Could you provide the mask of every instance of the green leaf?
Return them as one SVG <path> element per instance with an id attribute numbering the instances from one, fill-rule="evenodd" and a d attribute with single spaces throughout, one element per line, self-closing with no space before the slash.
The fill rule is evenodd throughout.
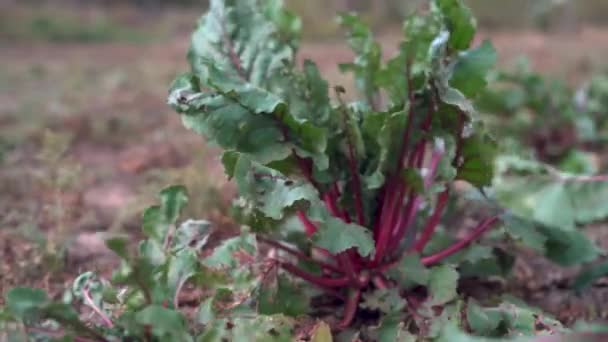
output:
<path id="1" fill-rule="evenodd" d="M 275 76 L 285 63 L 293 63 L 299 37 L 300 20 L 283 9 L 279 1 L 230 0 L 226 1 L 216 1 L 211 2 L 209 12 L 202 17 L 197 28 L 192 37 L 189 59 L 194 71 L 201 76 L 205 75 L 210 64 L 229 74 L 245 78 L 253 85 L 258 87 L 267 85 Z"/>
<path id="2" fill-rule="evenodd" d="M 449 82 L 452 72 L 452 68 L 446 64 L 446 60 L 449 56 L 448 51 L 448 45 L 451 36 L 449 31 L 442 31 L 433 41 L 429 50 L 432 68 L 431 72 L 433 76 L 434 85 L 441 100 L 446 104 L 456 107 L 471 118 L 475 118 L 476 111 L 471 100 L 466 97 L 461 91 L 451 86 Z"/>
<path id="3" fill-rule="evenodd" d="M 284 210 L 294 205 L 299 201 L 307 201 L 318 200 L 318 196 L 317 192 L 312 185 L 300 180 L 293 180 L 285 176 L 279 172 L 268 167 L 263 166 L 253 161 L 248 157 L 241 155 L 235 167 L 235 178 L 241 195 L 255 203 L 257 208 L 268 217 L 277 220 L 282 219 Z"/>
<path id="4" fill-rule="evenodd" d="M 431 271 L 424 266 L 421 261 L 419 255 L 415 254 L 409 254 L 404 256 L 399 263 L 388 271 L 388 274 L 402 286 L 407 288 L 413 285 L 426 285 L 428 284 Z"/>
<path id="5" fill-rule="evenodd" d="M 309 300 L 305 294 L 284 276 L 278 276 L 275 282 L 261 287 L 258 297 L 258 313 L 266 315 L 282 314 L 291 317 L 296 317 L 305 314 L 309 309 Z"/>
<path id="6" fill-rule="evenodd" d="M 574 175 L 560 173 L 549 166 L 541 163 L 512 156 L 502 156 L 496 161 L 497 175 L 494 181 L 494 187 L 497 199 L 500 204 L 510 209 L 519 216 L 536 221 L 550 227 L 556 227 L 565 230 L 573 230 L 577 224 L 584 224 L 592 222 L 608 217 L 608 205 L 602 199 L 608 196 L 608 182 L 583 182 L 577 181 Z"/>
<path id="7" fill-rule="evenodd" d="M 241 235 L 236 237 L 224 240 L 219 246 L 214 249 L 212 254 L 203 260 L 203 264 L 208 267 L 215 268 L 233 268 L 238 266 L 238 261 L 234 255 L 237 252 L 244 252 L 254 256 L 256 252 L 256 243 L 254 235 L 249 233 L 241 233 Z"/>
<path id="8" fill-rule="evenodd" d="M 185 341 L 192 340 L 190 336 L 186 333 L 186 329 L 184 317 L 180 313 L 163 307 L 159 305 L 151 305 L 136 313 L 136 321 L 140 324 L 150 326 L 153 335 L 159 338 L 170 338 Z"/>
<path id="9" fill-rule="evenodd" d="M 493 336 L 503 319 L 503 316 L 501 312 L 494 310 L 487 310 L 479 306 L 474 300 L 470 300 L 467 304 L 466 313 L 467 322 L 471 328 L 476 334 L 484 336 Z"/>
<path id="10" fill-rule="evenodd" d="M 333 254 L 337 254 L 355 247 L 361 256 L 369 256 L 374 250 L 374 242 L 370 231 L 364 227 L 354 224 L 348 224 L 339 219 L 332 217 L 328 217 L 319 228 L 319 230 L 315 235 L 315 241 L 318 246 L 327 250 Z"/>
<path id="11" fill-rule="evenodd" d="M 205 220 L 187 220 L 182 223 L 176 231 L 171 242 L 172 248 L 175 251 L 190 248 L 196 251 L 200 251 L 207 243 L 212 229 L 211 223 Z"/>
<path id="12" fill-rule="evenodd" d="M 416 342 L 417 338 L 408 331 L 406 327 L 401 314 L 392 314 L 390 315 L 385 315 L 382 319 L 379 326 L 374 329 L 377 336 L 377 342 Z"/>
<path id="13" fill-rule="evenodd" d="M 480 91 L 486 87 L 487 83 L 486 78 L 489 71 L 493 68 L 496 63 L 497 57 L 496 51 L 489 41 L 485 41 L 482 45 L 474 49 L 465 51 L 460 53 L 454 63 L 452 72 L 449 84 L 453 87 L 459 90 L 466 96 L 472 98 L 478 95 Z"/>
<path id="14" fill-rule="evenodd" d="M 385 314 L 388 314 L 400 312 L 408 304 L 402 297 L 398 288 L 393 288 L 391 289 L 379 289 L 372 292 L 367 292 L 363 294 L 363 300 L 361 304 L 361 307 L 372 310 L 377 310 Z"/>
<path id="15" fill-rule="evenodd" d="M 311 342 L 333 342 L 333 339 L 330 326 L 326 323 L 323 320 L 315 325 L 313 332 L 311 334 Z"/>
<path id="16" fill-rule="evenodd" d="M 543 224 L 550 227 L 558 227 L 565 230 L 573 230 L 576 222 L 575 211 L 568 189 L 564 183 L 549 179 L 539 177 L 544 170 L 542 164 L 536 165 L 532 163 L 525 164 L 518 161 L 501 158 L 497 161 L 498 175 L 494 182 L 496 196 L 500 204 L 510 209 L 517 215 Z M 526 169 L 526 176 L 507 176 L 508 171 Z"/>
<path id="17" fill-rule="evenodd" d="M 476 134 L 463 140 L 461 149 L 462 163 L 458 168 L 457 173 L 457 178 L 468 182 L 479 188 L 483 188 L 492 184 L 494 173 L 494 161 L 497 151 L 497 144 L 488 135 L 482 134 Z"/>
<path id="18" fill-rule="evenodd" d="M 505 215 L 503 221 L 508 234 L 512 234 L 517 238 L 522 238 L 523 243 L 539 251 L 544 252 L 545 256 L 557 263 L 563 266 L 571 266 L 592 261 L 598 257 L 600 252 L 596 245 L 586 237 L 584 233 L 577 230 L 566 230 L 555 227 L 550 227 L 534 221 L 511 215 Z"/>
<path id="19" fill-rule="evenodd" d="M 355 54 L 355 59 L 352 63 L 342 64 L 340 66 L 341 71 L 350 71 L 354 72 L 356 84 L 361 93 L 364 95 L 369 106 L 373 108 L 376 104 L 376 97 L 378 90 L 378 75 L 381 69 L 382 59 L 382 53 L 380 44 L 374 39 L 373 34 L 369 27 L 356 14 L 348 13 L 339 16 L 339 21 L 342 27 L 346 28 L 347 32 L 347 40 L 351 48 Z"/>
<path id="20" fill-rule="evenodd" d="M 585 289 L 589 287 L 597 280 L 604 277 L 608 277 L 608 262 L 604 261 L 604 262 L 592 266 L 586 269 L 579 274 L 578 274 L 573 283 L 572 286 L 578 293 Z"/>
<path id="21" fill-rule="evenodd" d="M 363 179 L 367 188 L 371 190 L 380 188 L 385 182 L 387 173 L 394 167 L 394 162 L 398 157 L 399 151 L 402 144 L 402 133 L 405 127 L 407 115 L 405 111 L 400 110 L 394 113 L 386 112 L 374 112 L 365 116 L 363 121 L 361 130 L 368 150 L 367 152 L 372 162 L 366 175 Z"/>
<path id="22" fill-rule="evenodd" d="M 172 224 L 175 224 L 178 219 L 181 212 L 186 205 L 188 201 L 187 191 L 185 187 L 180 185 L 176 185 L 165 188 L 160 193 L 161 204 L 162 212 L 165 222 Z"/>
<path id="23" fill-rule="evenodd" d="M 303 73 L 295 70 L 295 54 L 299 38 L 299 19 L 283 9 L 279 0 L 261 2 L 245 0 L 241 1 L 217 1 L 212 4 L 209 12 L 201 20 L 193 36 L 189 58 L 194 73 L 182 77 L 175 81 L 168 101 L 181 114 L 186 126 L 195 130 L 223 148 L 249 154 L 262 164 L 283 160 L 293 152 L 304 158 L 310 157 L 321 171 L 329 166 L 327 157 L 324 153 L 327 139 L 325 128 L 319 127 L 328 117 L 330 109 L 327 85 L 312 62 L 305 62 Z"/>
<path id="24" fill-rule="evenodd" d="M 18 287 L 10 290 L 6 295 L 6 304 L 11 313 L 18 318 L 23 320 L 31 313 L 42 309 L 49 301 L 48 297 L 45 291 L 40 289 L 27 288 L 23 287 Z"/>
<path id="25" fill-rule="evenodd" d="M 142 221 L 142 229 L 144 233 L 149 237 L 154 239 L 157 241 L 163 241 L 168 229 L 167 225 L 163 218 L 161 208 L 160 206 L 153 206 L 146 209 L 143 214 Z"/>
<path id="26" fill-rule="evenodd" d="M 199 92 L 198 78 L 191 76 L 187 76 L 175 82 L 168 102 L 182 115 L 183 124 L 188 128 L 202 135 L 211 142 L 227 150 L 232 150 L 249 154 L 264 164 L 277 160 L 282 160 L 291 154 L 292 148 L 289 143 L 284 143 L 285 138 L 281 126 L 281 122 L 278 118 L 280 113 L 284 112 L 286 104 L 278 97 L 264 90 L 238 80 L 221 80 L 224 76 L 214 67 L 210 67 L 210 73 L 213 77 L 221 79 L 214 81 L 222 88 L 214 92 Z"/>
<path id="27" fill-rule="evenodd" d="M 447 265 L 441 265 L 431 269 L 428 283 L 428 287 L 431 298 L 432 305 L 442 305 L 454 300 L 457 296 L 457 290 L 459 275 L 453 266 Z"/>
<path id="28" fill-rule="evenodd" d="M 449 46 L 451 49 L 458 50 L 463 50 L 467 49 L 475 36 L 476 28 L 476 22 L 470 9 L 464 5 L 463 1 L 459 0 L 435 0 L 433 3 L 442 15 L 446 26 L 450 33 Z"/>
<path id="29" fill-rule="evenodd" d="M 120 257 L 125 260 L 128 260 L 130 256 L 129 257 L 128 244 L 128 240 L 124 238 L 116 237 L 108 239 L 105 242 L 106 246 Z"/>
<path id="30" fill-rule="evenodd" d="M 167 271 L 167 284 L 171 292 L 170 295 L 175 296 L 177 291 L 185 284 L 188 279 L 195 275 L 199 267 L 198 254 L 193 250 L 189 249 L 185 249 L 178 252 L 170 258 Z"/>
<path id="31" fill-rule="evenodd" d="M 535 250 L 544 254 L 546 252 L 546 248 L 545 248 L 548 238 L 537 229 L 536 224 L 533 222 L 516 217 L 512 215 L 505 215 L 501 218 L 507 231 L 511 236 L 520 241 L 527 246 Z"/>
<path id="32" fill-rule="evenodd" d="M 608 182 L 576 182 L 574 181 L 567 184 L 568 191 L 571 201 L 573 202 L 575 218 L 576 222 L 584 224 L 594 222 L 608 218 L 608 204 L 605 200 L 608 196 Z"/>
<path id="33" fill-rule="evenodd" d="M 571 266 L 592 261 L 596 259 L 600 255 L 600 251 L 593 241 L 588 239 L 583 232 L 577 231 L 567 231 L 543 227 L 540 227 L 541 231 L 549 238 L 546 245 L 546 256 L 553 261 L 563 266 Z"/>

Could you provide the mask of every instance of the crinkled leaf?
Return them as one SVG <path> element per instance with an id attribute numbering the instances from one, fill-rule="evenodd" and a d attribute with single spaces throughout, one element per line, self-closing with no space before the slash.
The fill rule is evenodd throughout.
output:
<path id="1" fill-rule="evenodd" d="M 432 305 L 442 305 L 454 300 L 457 296 L 457 291 L 456 293 L 458 283 L 459 275 L 453 266 L 447 265 L 441 265 L 431 269 L 428 282 L 428 287 L 431 298 Z"/>
<path id="2" fill-rule="evenodd" d="M 205 220 L 191 220 L 191 219 L 182 223 L 175 232 L 172 241 L 172 250 L 179 250 L 187 248 L 192 248 L 197 251 L 202 249 L 206 244 L 210 236 L 212 227 L 210 222 Z"/>
<path id="3" fill-rule="evenodd" d="M 468 48 L 474 37 L 476 32 L 476 22 L 470 9 L 465 5 L 463 1 L 457 0 L 436 0 L 433 3 L 442 15 L 445 22 L 446 28 L 450 31 L 449 48 L 456 50 L 464 50 Z"/>
<path id="4" fill-rule="evenodd" d="M 476 96 L 480 91 L 484 89 L 487 84 L 486 78 L 488 73 L 495 65 L 497 58 L 496 50 L 489 41 L 485 41 L 482 45 L 474 49 L 460 53 L 454 63 L 452 72 L 449 84 L 453 87 L 459 90 L 466 96 L 472 98 Z"/>
<path id="5" fill-rule="evenodd" d="M 409 287 L 412 285 L 427 285 L 428 283 L 431 271 L 424 266 L 421 261 L 419 255 L 415 254 L 409 254 L 404 256 L 399 263 L 389 270 L 389 275 L 403 287 Z"/>
<path id="6" fill-rule="evenodd" d="M 311 184 L 298 180 L 293 180 L 288 178 L 279 172 L 268 167 L 263 166 L 253 161 L 242 154 L 234 167 L 234 175 L 241 195 L 256 204 L 260 211 L 270 218 L 277 220 L 282 219 L 284 210 L 292 206 L 299 201 L 308 201 L 317 200 L 318 196 L 317 192 Z"/>
<path id="7" fill-rule="evenodd" d="M 234 150 L 254 156 L 261 162 L 265 163 L 286 158 L 291 152 L 291 146 L 283 142 L 284 136 L 277 116 L 285 110 L 286 104 L 278 97 L 260 88 L 255 87 L 238 79 L 221 79 L 228 77 L 212 66 L 212 75 L 220 79 L 214 81 L 221 86 L 221 90 L 214 92 L 200 92 L 198 83 L 199 79 L 194 76 L 185 76 L 175 81 L 171 91 L 169 102 L 182 116 L 182 120 L 185 126 L 204 136 L 210 141 L 227 150 Z"/>
<path id="8" fill-rule="evenodd" d="M 451 86 L 449 82 L 452 72 L 452 68 L 445 62 L 448 55 L 448 44 L 451 36 L 449 31 L 443 30 L 432 42 L 429 52 L 432 65 L 432 74 L 434 78 L 434 84 L 441 100 L 447 104 L 457 107 L 461 111 L 471 117 L 476 117 L 476 111 L 471 100 L 466 97 L 461 91 Z"/>
<path id="9" fill-rule="evenodd" d="M 349 249 L 354 248 L 363 256 L 368 256 L 374 251 L 374 242 L 370 231 L 364 227 L 354 224 L 348 224 L 339 219 L 332 217 L 328 217 L 315 235 L 315 241 L 318 246 L 327 250 L 333 254 L 338 254 Z"/>
<path id="10" fill-rule="evenodd" d="M 235 255 L 238 252 L 243 252 L 254 256 L 256 252 L 256 243 L 254 235 L 249 233 L 242 233 L 239 236 L 222 241 L 220 245 L 214 249 L 212 254 L 203 260 L 203 264 L 208 267 L 215 268 L 233 268 L 238 266 L 239 262 Z"/>
<path id="11" fill-rule="evenodd" d="M 215 0 L 211 2 L 209 11 L 200 21 L 197 28 L 192 37 L 189 59 L 194 71 L 203 77 L 210 63 L 228 73 L 245 78 L 256 86 L 264 86 L 273 78 L 284 62 L 292 63 L 299 38 L 299 20 L 280 6 L 280 1 L 230 0 L 225 1 Z"/>

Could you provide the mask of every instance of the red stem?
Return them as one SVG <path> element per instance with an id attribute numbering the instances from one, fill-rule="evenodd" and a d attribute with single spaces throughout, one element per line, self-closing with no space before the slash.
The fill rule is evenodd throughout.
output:
<path id="1" fill-rule="evenodd" d="M 427 244 L 431 239 L 439 224 L 442 215 L 448 201 L 450 192 L 448 188 L 441 193 L 438 197 L 437 203 L 431 216 L 422 232 L 420 237 L 412 249 L 417 252 L 422 252 Z"/>
<path id="2" fill-rule="evenodd" d="M 113 323 L 109 317 L 97 306 L 90 295 L 88 287 L 88 282 L 83 289 L 82 294 L 83 292 L 83 297 L 85 302 L 102 320 L 105 326 L 109 328 L 113 328 L 114 327 Z"/>
<path id="3" fill-rule="evenodd" d="M 310 221 L 304 212 L 300 210 L 300 211 L 297 212 L 297 215 L 301 223 L 304 225 L 305 231 L 308 237 L 310 237 L 316 233 L 318 229 L 317 228 L 315 224 Z"/>
<path id="4" fill-rule="evenodd" d="M 348 327 L 352 322 L 355 316 L 361 294 L 361 289 L 355 289 L 350 292 L 345 306 L 343 318 L 338 325 L 338 329 L 344 329 Z"/>
<path id="5" fill-rule="evenodd" d="M 382 290 L 387 289 L 390 287 L 386 279 L 380 274 L 373 277 L 372 278 L 372 282 L 376 287 L 378 289 Z"/>
<path id="6" fill-rule="evenodd" d="M 415 194 L 412 192 L 409 197 L 407 206 L 400 216 L 393 237 L 389 246 L 393 248 L 398 245 L 414 222 L 417 213 L 423 201 L 423 196 L 419 194 Z M 440 149 L 436 149 L 433 153 L 429 168 L 429 172 L 424 181 L 424 188 L 428 189 L 431 185 L 436 175 L 437 169 L 442 156 L 443 156 L 444 151 Z M 410 158 L 411 163 L 415 163 L 415 158 Z M 424 149 L 424 144 L 419 147 Z"/>
<path id="7" fill-rule="evenodd" d="M 308 261 L 316 264 L 323 268 L 324 268 L 339 274 L 344 274 L 344 272 L 337 267 L 331 264 L 318 260 L 314 259 L 313 257 L 309 256 L 298 250 L 286 246 L 279 242 L 259 236 L 257 236 L 257 239 L 264 243 L 268 245 L 284 251 L 288 253 L 293 255 L 299 259 Z"/>
<path id="8" fill-rule="evenodd" d="M 422 264 L 426 266 L 430 266 L 460 251 L 468 246 L 492 227 L 498 220 L 498 216 L 494 216 L 483 221 L 469 235 L 453 245 L 433 255 L 422 258 Z M 401 258 L 375 267 L 375 270 L 380 273 L 385 272 L 399 263 Z"/>
<path id="9" fill-rule="evenodd" d="M 348 277 L 341 277 L 335 278 L 321 277 L 302 270 L 296 266 L 286 262 L 278 261 L 283 269 L 295 276 L 297 276 L 317 286 L 324 288 L 338 288 L 346 286 L 351 283 L 351 279 Z"/>
<path id="10" fill-rule="evenodd" d="M 379 231 L 373 263 L 376 264 L 381 261 L 385 255 L 392 233 L 395 228 L 395 221 L 399 221 L 400 218 L 397 213 L 401 206 L 401 200 L 405 190 L 403 183 L 400 177 L 404 165 L 405 158 L 413 124 L 414 110 L 413 112 L 415 99 L 414 94 L 413 83 L 411 75 L 411 62 L 408 62 L 408 66 L 406 72 L 406 77 L 408 85 L 408 92 L 409 108 L 407 120 L 403 135 L 402 143 L 399 154 L 397 167 L 394 174 L 389 181 L 388 185 L 385 189 L 385 196 L 381 213 L 377 227 Z"/>
<path id="11" fill-rule="evenodd" d="M 433 255 L 422 258 L 422 264 L 426 266 L 431 266 L 460 251 L 467 247 L 476 240 L 480 237 L 491 228 L 499 220 L 498 216 L 494 216 L 483 221 L 466 237 L 447 248 Z"/>

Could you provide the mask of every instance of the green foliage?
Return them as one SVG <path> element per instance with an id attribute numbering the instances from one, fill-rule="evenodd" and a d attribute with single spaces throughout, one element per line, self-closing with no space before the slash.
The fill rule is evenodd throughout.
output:
<path id="1" fill-rule="evenodd" d="M 79 301 L 95 314 L 97 324 L 91 325 L 82 319 L 71 303 L 53 302 L 42 289 L 16 288 L 8 292 L 6 298 L 6 315 L 1 321 L 19 320 L 29 326 L 40 327 L 42 332 L 33 334 L 50 337 L 60 335 L 70 338 L 106 341 L 129 339 L 144 340 L 149 339 L 187 341 L 219 341 L 223 338 L 241 338 L 248 336 L 257 341 L 264 341 L 269 332 L 276 333 L 276 341 L 288 341 L 292 335 L 293 321 L 282 314 L 296 316 L 308 312 L 308 298 L 285 277 L 269 276 L 262 280 L 256 275 L 267 265 L 258 260 L 256 244 L 252 235 L 245 233 L 238 237 L 223 241 L 208 257 L 199 257 L 211 231 L 211 225 L 205 221 L 187 220 L 178 225 L 180 215 L 187 203 L 188 196 L 182 186 L 171 186 L 160 192 L 160 204 L 144 211 L 143 230 L 150 238 L 140 242 L 137 254 L 132 252 L 127 241 L 119 237 L 108 239 L 106 244 L 123 260 L 121 267 L 117 269 L 111 281 L 99 278 L 93 272 L 87 272 L 75 279 L 68 297 Z M 201 303 L 197 320 L 185 315 L 180 309 L 180 300 L 187 284 L 197 285 L 210 291 L 210 297 Z M 259 303 L 255 305 L 247 300 L 252 292 L 259 292 Z M 58 324 L 62 329 L 56 329 L 54 324 Z M 50 325 L 51 329 L 42 328 Z M 250 315 L 258 312 L 256 317 Z"/>
<path id="2" fill-rule="evenodd" d="M 476 106 L 492 103 L 492 90 L 487 90 L 488 78 L 496 61 L 496 51 L 488 41 L 471 48 L 477 25 L 470 10 L 458 0 L 435 0 L 426 16 L 412 15 L 403 25 L 403 39 L 395 56 L 386 59 L 372 31 L 356 13 L 343 14 L 339 17 L 355 60 L 339 65 L 341 71 L 353 73 L 362 100 L 348 103 L 344 99 L 345 88 L 336 85 L 333 99 L 314 62 L 296 63 L 300 26 L 298 18 L 279 8 L 279 1 L 214 1 L 193 34 L 189 56 L 191 70 L 173 82 L 168 100 L 187 126 L 224 150 L 222 158 L 226 174 L 236 182 L 239 193 L 239 220 L 250 228 L 240 237 L 229 239 L 209 257 L 206 266 L 222 270 L 238 268 L 240 259 L 251 260 L 256 248 L 252 232 L 283 254 L 272 258 L 283 271 L 322 288 L 338 289 L 347 299 L 342 327 L 350 325 L 360 300 L 361 307 L 385 314 L 376 335 L 410 337 L 398 314 L 406 306 L 397 289 L 427 288 L 421 311 L 427 311 L 434 323 L 414 322 L 422 337 L 441 338 L 441 323 L 451 320 L 464 303 L 458 300 L 459 267 L 465 275 L 505 275 L 514 260 L 504 251 L 483 246 L 464 249 L 497 223 L 498 217 L 505 217 L 508 235 L 523 239 L 558 263 L 572 265 L 593 260 L 600 252 L 574 227 L 603 215 L 601 204 L 579 213 L 571 196 L 583 201 L 582 188 L 569 186 L 569 181 L 517 187 L 503 164 L 494 162 L 499 147 L 480 121 Z M 491 186 L 497 202 L 509 211 L 482 221 L 467 238 L 457 241 L 438 228 L 450 191 L 452 181 L 463 180 L 484 191 Z M 257 294 L 262 312 L 292 316 L 305 312 L 305 302 L 281 276 Z M 520 106 L 524 103 L 537 110 L 549 112 L 544 103 L 553 96 L 540 79 L 526 74 L 521 81 L 531 94 L 524 100 L 511 95 L 509 105 Z M 512 322 L 500 315 L 488 314 L 481 308 L 470 310 L 482 336 Z M 251 278 L 230 272 L 226 275 L 247 285 Z M 205 322 L 216 316 L 207 308 L 201 312 Z M 576 155 L 568 163 L 579 165 Z M 551 211 L 557 207 L 562 209 L 557 216 Z M 237 250 L 246 254 L 235 260 Z M 566 96 L 557 97 L 560 106 Z M 431 307 L 442 307 L 438 314 Z M 285 256 L 295 257 L 297 264 Z"/>
<path id="3" fill-rule="evenodd" d="M 494 189 L 497 201 L 505 207 L 510 209 L 513 216 L 509 217 L 505 220 L 507 231 L 525 244 L 543 253 L 553 260 L 564 265 L 570 265 L 593 261 L 599 254 L 599 249 L 581 231 L 576 229 L 577 225 L 588 223 L 604 217 L 608 214 L 605 202 L 596 200 L 603 197 L 608 186 L 608 182 L 588 182 L 589 179 L 562 173 L 544 164 L 506 155 L 498 160 L 498 175 L 495 180 Z"/>
<path id="4" fill-rule="evenodd" d="M 434 0 L 427 15 L 412 15 L 404 24 L 402 41 L 396 55 L 386 60 L 370 29 L 354 13 L 340 16 L 355 58 L 340 69 L 353 73 L 363 100 L 346 103 L 343 87 L 335 86 L 335 97 L 313 62 L 296 63 L 301 22 L 276 0 L 213 0 L 194 33 L 188 58 L 192 69 L 173 82 L 168 101 L 181 116 L 184 124 L 223 149 L 222 161 L 227 175 L 237 183 L 241 234 L 224 239 L 215 247 L 206 246 L 213 229 L 209 222 L 181 218 L 189 198 L 184 186 L 172 186 L 160 191 L 159 204 L 144 211 L 141 228 L 145 237 L 134 250 L 124 237 L 108 238 L 107 245 L 122 261 L 109 282 L 88 271 L 76 279 L 64 303 L 53 301 L 41 290 L 18 288 L 8 292 L 5 320 L 38 328 L 30 332 L 76 340 L 215 341 L 292 341 L 301 322 L 297 319 L 312 312 L 311 299 L 320 292 L 343 299 L 342 320 L 334 327 L 363 340 L 396 341 L 473 341 L 491 337 L 516 338 L 566 331 L 559 323 L 526 306 L 509 299 L 482 304 L 459 297 L 459 281 L 469 276 L 505 275 L 514 260 L 504 250 L 476 243 L 502 219 L 507 235 L 523 241 L 556 262 L 566 266 L 592 261 L 600 252 L 576 227 L 607 215 L 608 211 L 598 200 L 606 189 L 591 186 L 595 179 L 568 174 L 541 163 L 520 159 L 496 158 L 498 146 L 485 129 L 475 107 L 476 99 L 487 97 L 487 79 L 497 54 L 489 42 L 471 48 L 477 25 L 469 9 L 458 0 Z M 500 205 L 460 239 L 441 224 L 455 181 L 466 181 Z M 359 309 L 379 314 L 377 325 L 349 331 Z M 538 96 L 528 99 L 527 105 L 540 107 L 549 95 L 533 76 L 527 85 L 540 91 Z M 313 342 L 332 341 L 330 327 L 320 322 L 311 333 Z M 79 302 L 96 319 L 88 320 L 74 309 Z M 199 298 L 193 303 L 182 300 L 186 292 L 195 290 Z M 602 270 L 579 281 L 583 285 Z M 569 163 L 579 164 L 576 155 Z"/>

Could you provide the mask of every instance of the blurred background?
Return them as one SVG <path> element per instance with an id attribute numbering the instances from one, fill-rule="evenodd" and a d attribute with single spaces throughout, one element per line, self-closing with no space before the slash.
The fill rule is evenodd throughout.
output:
<path id="1" fill-rule="evenodd" d="M 188 216 L 209 219 L 220 225 L 230 225 L 227 217 L 230 188 L 217 162 L 213 149 L 205 147 L 201 138 L 183 128 L 178 117 L 166 104 L 167 90 L 175 75 L 187 68 L 185 58 L 190 32 L 208 4 L 200 0 L 0 0 L 0 254 L 0 292 L 15 284 L 35 283 L 52 291 L 61 289 L 64 270 L 73 274 L 80 269 L 103 268 L 103 260 L 108 254 L 103 245 L 103 234 L 124 233 L 137 236 L 140 210 L 155 201 L 155 193 L 166 184 L 182 183 L 188 187 L 192 196 Z M 501 66 L 510 66 L 520 55 L 529 56 L 532 70 L 552 75 L 569 84 L 576 84 L 603 66 L 608 52 L 608 0 L 467 0 L 480 22 L 479 40 L 491 38 L 499 52 Z M 351 81 L 337 70 L 336 63 L 348 61 L 351 56 L 333 19 L 337 11 L 358 10 L 373 25 L 382 44 L 393 47 L 399 38 L 401 19 L 425 1 L 387 0 L 287 0 L 288 5 L 304 19 L 304 38 L 301 54 L 318 62 L 324 74 L 334 84 L 349 86 Z"/>

